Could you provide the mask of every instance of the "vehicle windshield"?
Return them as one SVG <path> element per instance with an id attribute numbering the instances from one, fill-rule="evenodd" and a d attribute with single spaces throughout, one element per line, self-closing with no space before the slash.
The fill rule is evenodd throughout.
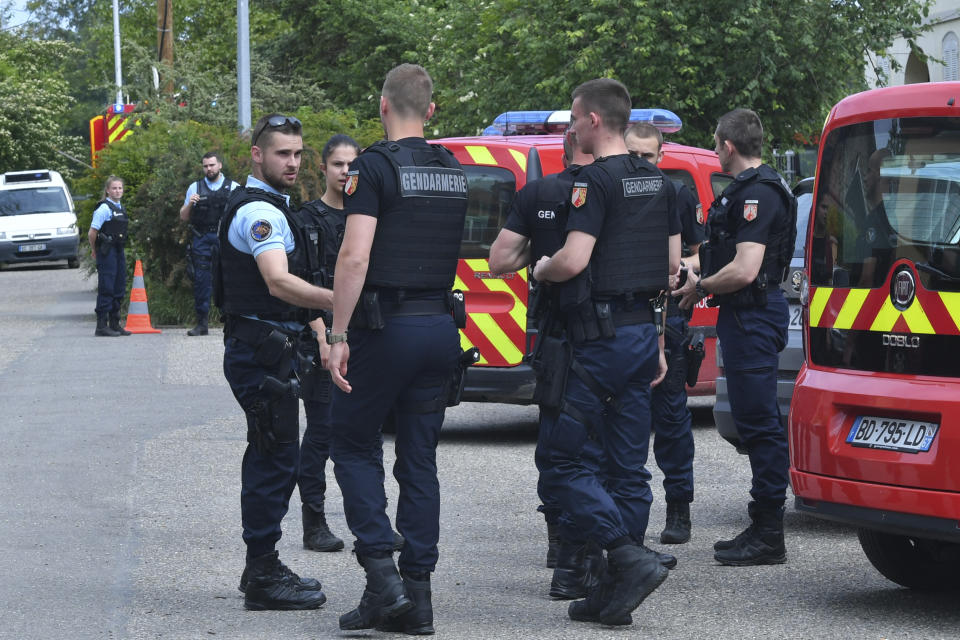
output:
<path id="1" fill-rule="evenodd" d="M 0 191 L 0 216 L 10 216 L 41 213 L 69 212 L 70 209 L 63 189 L 59 187 L 40 187 Z"/>
<path id="2" fill-rule="evenodd" d="M 809 219 L 813 197 L 811 193 L 803 193 L 797 197 L 797 233 L 795 243 L 794 258 L 803 258 Z"/>
<path id="3" fill-rule="evenodd" d="M 883 285 L 894 262 L 906 258 L 916 263 L 925 288 L 960 291 L 960 117 L 888 119 L 856 124 L 837 129 L 826 140 L 819 174 L 812 245 L 812 285 L 860 288 L 875 288 Z"/>
<path id="4" fill-rule="evenodd" d="M 509 169 L 477 165 L 467 165 L 463 167 L 468 183 L 468 206 L 461 245 L 460 258 L 488 258 L 490 247 L 505 222 L 509 207 L 516 191 L 516 182 L 513 174 Z"/>

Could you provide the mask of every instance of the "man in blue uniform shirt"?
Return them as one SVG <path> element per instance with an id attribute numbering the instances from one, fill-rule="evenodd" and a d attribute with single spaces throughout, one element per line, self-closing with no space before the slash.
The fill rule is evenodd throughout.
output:
<path id="1" fill-rule="evenodd" d="M 346 520 L 356 539 L 357 559 L 366 571 L 366 586 L 357 608 L 340 617 L 340 629 L 381 628 L 419 634 L 433 633 L 430 575 L 438 559 L 440 497 L 436 466 L 436 447 L 460 350 L 458 331 L 451 313 L 450 289 L 453 285 L 467 204 L 466 175 L 451 153 L 442 147 L 429 145 L 423 137 L 423 125 L 433 115 L 432 80 L 421 66 L 403 63 L 386 74 L 379 109 L 388 140 L 372 145 L 351 164 L 344 190 L 345 232 L 336 267 L 333 322 L 328 338 L 332 346 L 327 363 L 335 384 L 331 452 L 335 474 L 343 495 Z M 405 540 L 398 562 L 402 579 L 392 558 L 394 536 L 386 511 L 380 427 L 392 414 L 396 430 L 394 475 L 399 485 L 396 525 Z"/>
<path id="2" fill-rule="evenodd" d="M 694 440 L 692 430 L 692 419 L 687 403 L 686 383 L 688 363 L 686 353 L 689 342 L 687 338 L 689 311 L 682 311 L 675 305 L 669 305 L 665 330 L 665 349 L 668 355 L 668 373 L 663 382 L 654 389 L 652 403 L 655 460 L 663 473 L 666 504 L 666 525 L 660 536 L 660 542 L 666 544 L 680 544 L 689 541 L 691 528 L 690 505 L 694 496 L 693 478 Z M 699 269 L 698 250 L 704 239 L 704 223 L 702 207 L 688 188 L 681 183 L 670 180 L 669 186 L 675 190 L 677 209 L 681 224 L 682 266 L 688 269 Z M 630 153 L 641 157 L 658 166 L 663 158 L 663 137 L 658 128 L 646 123 L 638 123 L 629 128 L 625 135 L 625 143 Z"/>
<path id="3" fill-rule="evenodd" d="M 230 192 L 238 185 L 225 177 L 222 173 L 222 162 L 216 152 L 211 151 L 205 154 L 201 160 L 205 177 L 189 185 L 180 214 L 181 220 L 190 223 L 192 234 L 190 253 L 193 269 L 193 284 L 195 300 L 196 326 L 187 332 L 188 336 L 208 335 L 208 318 L 212 288 L 212 273 L 211 260 L 217 241 L 217 228 Z"/>
<path id="4" fill-rule="evenodd" d="M 241 513 L 247 553 L 240 589 L 245 592 L 246 609 L 314 609 L 327 600 L 316 580 L 299 578 L 279 560 L 275 546 L 281 535 L 281 521 L 287 511 L 289 499 L 296 483 L 299 460 L 299 406 L 296 377 L 298 341 L 316 339 L 306 324 L 317 315 L 307 310 L 332 307 L 332 292 L 305 281 L 316 269 L 317 250 L 291 210 L 284 190 L 296 183 L 302 152 L 301 124 L 298 119 L 275 114 L 262 117 L 253 130 L 251 154 L 254 169 L 244 188 L 235 189 L 228 200 L 219 232 L 220 257 L 215 285 L 215 299 L 224 316 L 224 373 L 239 404 L 246 414 L 248 444 L 241 467 Z"/>
<path id="5" fill-rule="evenodd" d="M 540 258 L 533 275 L 540 282 L 564 283 L 585 273 L 583 290 L 564 305 L 565 336 L 545 348 L 555 390 L 541 421 L 548 458 L 542 480 L 583 535 L 607 551 L 608 576 L 585 600 L 570 604 L 570 618 L 612 624 L 629 624 L 630 613 L 668 576 L 656 553 L 642 547 L 651 503 L 650 474 L 645 468 L 650 432 L 650 389 L 664 378 L 667 368 L 657 327 L 663 325 L 660 292 L 668 287 L 668 275 L 679 269 L 680 241 L 672 192 L 662 173 L 647 161 L 628 154 L 622 137 L 631 106 L 629 93 L 622 84 L 609 78 L 585 82 L 573 92 L 570 133 L 595 161 L 574 174 L 565 245 L 551 257 Z M 588 460 L 603 460 L 598 470 Z"/>
<path id="6" fill-rule="evenodd" d="M 720 117 L 715 134 L 716 151 L 724 171 L 737 177 L 715 200 L 708 218 L 708 239 L 701 249 L 701 278 L 691 273 L 685 285 L 674 293 L 683 308 L 691 308 L 697 301 L 712 294 L 711 304 L 719 304 L 717 333 L 724 360 L 733 419 L 750 461 L 753 477 L 748 508 L 751 524 L 732 540 L 720 540 L 714 545 L 717 562 L 735 566 L 785 563 L 786 557 L 783 528 L 783 516 L 789 465 L 787 437 L 777 401 L 777 380 L 778 354 L 786 345 L 788 334 L 788 307 L 779 285 L 785 277 L 794 246 L 796 221 L 796 202 L 784 180 L 761 160 L 763 129 L 756 112 L 738 108 Z"/>

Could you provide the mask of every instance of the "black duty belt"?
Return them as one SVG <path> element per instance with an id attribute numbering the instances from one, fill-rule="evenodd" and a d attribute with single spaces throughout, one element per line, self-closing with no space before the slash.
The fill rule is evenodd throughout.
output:
<path id="1" fill-rule="evenodd" d="M 278 331 L 292 338 L 296 338 L 301 332 L 259 320 L 233 315 L 226 317 L 225 328 L 225 335 L 236 339 L 252 347 L 257 347 L 274 331 Z"/>
<path id="2" fill-rule="evenodd" d="M 218 225 L 213 225 L 209 226 L 205 226 L 201 227 L 197 226 L 192 226 L 193 230 L 196 234 L 203 235 L 211 233 L 216 233 L 218 230 Z"/>
<path id="3" fill-rule="evenodd" d="M 405 300 L 400 303 L 384 303 L 382 308 L 384 315 L 393 317 L 408 316 L 448 315 L 450 310 L 446 300 Z"/>
<path id="4" fill-rule="evenodd" d="M 616 327 L 639 324 L 654 323 L 653 311 L 647 306 L 628 311 L 622 310 L 612 310 L 612 317 L 615 328 Z"/>

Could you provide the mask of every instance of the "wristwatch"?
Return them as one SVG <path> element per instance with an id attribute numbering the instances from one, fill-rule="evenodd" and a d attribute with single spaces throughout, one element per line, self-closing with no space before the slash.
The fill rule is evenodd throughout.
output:
<path id="1" fill-rule="evenodd" d="M 343 342 L 347 342 L 347 330 L 345 330 L 341 333 L 333 333 L 328 326 L 325 333 L 326 342 L 328 345 L 332 345 Z"/>
<path id="2" fill-rule="evenodd" d="M 698 298 L 702 299 L 707 297 L 710 295 L 704 288 L 702 284 L 703 280 L 701 279 L 696 282 L 695 289 Z"/>

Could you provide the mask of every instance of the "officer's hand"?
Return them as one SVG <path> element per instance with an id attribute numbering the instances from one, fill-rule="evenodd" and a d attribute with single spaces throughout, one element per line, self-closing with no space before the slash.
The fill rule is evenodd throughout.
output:
<path id="1" fill-rule="evenodd" d="M 331 349 L 331 345 L 327 344 L 324 338 L 318 338 L 319 352 L 320 363 L 323 368 L 326 368 L 328 362 Z"/>
<path id="2" fill-rule="evenodd" d="M 199 194 L 193 194 L 190 199 L 190 203 L 192 204 L 196 204 L 200 199 L 200 198 Z"/>
<path id="3" fill-rule="evenodd" d="M 533 274 L 535 279 L 542 282 L 545 281 L 543 274 L 546 267 L 549 264 L 550 258 L 549 256 L 542 256 L 537 262 L 534 268 Z"/>
<path id="4" fill-rule="evenodd" d="M 699 300 L 695 287 L 699 279 L 692 270 L 688 270 L 687 279 L 683 286 L 672 292 L 672 296 L 679 301 L 678 305 L 682 310 L 687 310 L 693 307 Z"/>
<path id="5" fill-rule="evenodd" d="M 664 350 L 659 350 L 658 371 L 657 375 L 650 385 L 652 387 L 659 385 L 665 378 L 668 368 Z"/>
<path id="6" fill-rule="evenodd" d="M 331 374 L 333 381 L 340 389 L 346 393 L 352 392 L 352 387 L 345 378 L 347 371 L 347 362 L 349 358 L 349 348 L 347 342 L 340 342 L 331 346 L 328 357 L 326 367 Z"/>

